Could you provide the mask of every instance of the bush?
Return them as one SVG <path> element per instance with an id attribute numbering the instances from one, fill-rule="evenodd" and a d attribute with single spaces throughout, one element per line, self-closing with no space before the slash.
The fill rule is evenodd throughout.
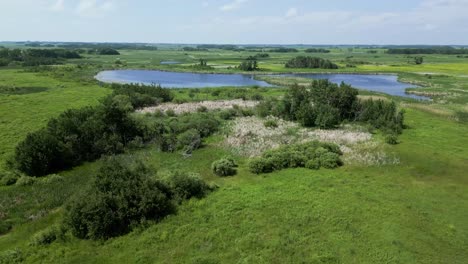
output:
<path id="1" fill-rule="evenodd" d="M 8 233 L 12 228 L 12 224 L 10 222 L 2 220 L 1 222 L 0 220 L 0 235 L 2 235 Z"/>
<path id="2" fill-rule="evenodd" d="M 160 182 L 149 177 L 149 170 L 140 162 L 127 163 L 123 159 L 111 158 L 105 162 L 90 188 L 81 196 L 74 199 L 67 208 L 67 212 L 65 218 L 65 223 L 76 237 L 86 239 L 105 239 L 124 234 L 130 231 L 135 224 L 145 220 L 154 220 L 159 219 L 173 212 L 173 206 L 170 200 L 171 194 L 166 186 Z"/>
<path id="3" fill-rule="evenodd" d="M 0 186 L 9 186 L 13 185 L 17 182 L 18 178 L 18 177 L 16 174 L 9 172 L 4 171 L 0 171 Z"/>
<path id="4" fill-rule="evenodd" d="M 64 178 L 61 176 L 57 174 L 53 174 L 43 178 L 41 182 L 41 183 L 45 184 L 49 184 L 57 182 L 61 182 L 64 181 Z"/>
<path id="5" fill-rule="evenodd" d="M 312 68 L 333 69 L 338 69 L 338 65 L 335 64 L 329 60 L 320 58 L 313 57 L 309 57 L 299 56 L 297 57 L 292 59 L 285 64 L 286 69 L 287 68 Z"/>
<path id="6" fill-rule="evenodd" d="M 202 143 L 201 137 L 199 133 L 196 129 L 191 129 L 182 133 L 177 136 L 177 148 L 180 149 L 184 149 L 185 154 L 186 153 L 192 153 L 192 151 L 197 149 L 201 147 L 201 143 Z"/>
<path id="7" fill-rule="evenodd" d="M 66 158 L 70 156 L 69 149 L 55 137 L 45 130 L 41 130 L 29 134 L 24 141 L 21 142 L 16 148 L 14 160 L 16 168 L 25 173 L 32 176 L 42 176 L 51 172 L 55 172 L 68 167 L 69 163 Z"/>
<path id="8" fill-rule="evenodd" d="M 320 166 L 329 169 L 333 169 L 338 167 L 342 165 L 342 163 L 338 154 L 330 152 L 326 152 L 328 153 L 323 153 L 319 158 Z"/>
<path id="9" fill-rule="evenodd" d="M 64 232 L 61 227 L 57 226 L 52 226 L 35 234 L 31 239 L 29 243 L 30 246 L 35 246 L 48 245 L 50 244 L 59 238 L 62 237 Z"/>
<path id="10" fill-rule="evenodd" d="M 16 185 L 19 186 L 29 186 L 34 184 L 36 180 L 35 178 L 27 176 L 22 176 L 16 181 Z"/>
<path id="11" fill-rule="evenodd" d="M 268 128 L 276 128 L 278 127 L 278 123 L 277 120 L 269 119 L 270 120 L 266 120 L 264 123 L 264 126 Z"/>
<path id="12" fill-rule="evenodd" d="M 327 168 L 335 168 L 342 165 L 340 158 L 341 152 L 337 145 L 329 143 L 321 143 L 317 141 L 313 141 L 307 143 L 290 145 L 284 146 L 277 149 L 271 150 L 264 153 L 261 158 L 252 159 L 249 163 L 249 168 L 251 172 L 256 174 L 265 173 L 269 173 L 278 170 L 289 168 L 305 167 L 311 169 L 319 169 L 321 166 Z"/>
<path id="13" fill-rule="evenodd" d="M 393 133 L 389 134 L 388 133 L 385 137 L 385 142 L 389 144 L 394 145 L 398 144 L 398 135 L 397 135 Z"/>
<path id="14" fill-rule="evenodd" d="M 215 174 L 222 177 L 235 175 L 237 172 L 237 168 L 236 170 L 237 165 L 235 161 L 231 158 L 227 157 L 228 158 L 223 158 L 212 163 L 212 169 Z"/>
<path id="15" fill-rule="evenodd" d="M 320 162 L 316 159 L 312 159 L 314 160 L 310 160 L 306 162 L 305 167 L 312 170 L 316 170 L 320 169 Z"/>
<path id="16" fill-rule="evenodd" d="M 198 198 L 203 198 L 211 189 L 198 175 L 179 172 L 172 174 L 167 181 L 167 184 L 171 191 L 174 197 L 178 200 L 185 199 L 189 199 L 193 197 Z"/>

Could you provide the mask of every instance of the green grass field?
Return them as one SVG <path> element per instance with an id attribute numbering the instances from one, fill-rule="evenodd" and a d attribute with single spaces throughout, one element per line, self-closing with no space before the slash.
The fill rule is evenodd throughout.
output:
<path id="1" fill-rule="evenodd" d="M 222 143 L 224 136 L 220 134 L 209 137 L 204 148 L 195 151 L 192 157 L 185 159 L 178 153 L 162 153 L 151 148 L 124 154 L 139 157 L 161 174 L 175 170 L 197 172 L 208 182 L 215 183 L 221 187 L 202 200 L 193 199 L 184 203 L 174 215 L 124 236 L 98 242 L 75 239 L 70 235 L 47 246 L 32 246 L 28 244 L 33 235 L 51 225 L 60 223 L 68 199 L 83 190 L 90 182 L 101 161 L 86 164 L 62 173 L 63 181 L 38 182 L 31 186 L 0 187 L 0 220 L 13 224 L 12 230 L 0 236 L 0 262 L 15 259 L 28 263 L 466 263 L 468 257 L 468 123 L 462 118 L 468 109 L 468 60 L 445 55 L 427 55 L 423 65 L 410 65 L 405 56 L 384 54 L 380 49 L 378 54 L 369 54 L 360 49 L 348 50 L 334 49 L 331 53 L 312 55 L 331 59 L 341 65 L 346 58 L 369 63 L 339 70 L 345 72 L 397 72 L 401 80 L 423 84 L 422 91 L 436 94 L 432 102 L 418 102 L 401 98 L 394 98 L 406 111 L 405 123 L 408 127 L 400 137 L 401 143 L 394 146 L 386 145 L 384 150 L 400 158 L 400 164 L 380 166 L 345 166 L 335 170 L 289 169 L 265 175 L 254 175 L 247 171 L 247 158 L 239 157 L 239 174 L 232 177 L 220 178 L 211 173 L 210 164 L 230 152 Z M 0 162 L 4 163 L 27 133 L 43 127 L 49 119 L 68 109 L 95 104 L 110 91 L 88 80 L 99 70 L 115 68 L 116 58 L 126 62 L 125 68 L 167 69 L 189 71 L 184 65 L 159 65 L 159 61 L 174 60 L 190 65 L 201 57 L 218 66 L 236 65 L 251 53 L 215 50 L 208 52 L 185 52 L 172 49 L 163 49 L 156 51 L 122 51 L 120 56 L 89 56 L 69 63 L 87 65 L 83 68 L 61 66 L 54 72 L 26 72 L 21 69 L 0 69 L 0 87 L 20 87 L 27 91 L 19 94 L 0 93 Z M 266 72 L 285 72 L 282 62 L 301 53 L 273 54 L 259 65 Z M 187 89 L 174 92 L 178 100 L 213 100 L 212 89 L 201 89 L 192 97 Z M 285 89 L 246 89 L 248 95 L 259 93 L 264 97 L 281 96 Z M 216 72 L 236 71 L 219 68 Z M 376 95 L 363 91 L 361 95 Z M 431 76 L 415 73 L 434 73 Z"/>

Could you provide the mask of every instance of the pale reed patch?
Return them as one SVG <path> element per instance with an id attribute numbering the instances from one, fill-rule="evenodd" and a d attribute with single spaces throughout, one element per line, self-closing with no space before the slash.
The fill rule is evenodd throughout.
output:
<path id="1" fill-rule="evenodd" d="M 179 104 L 173 103 L 167 103 L 161 104 L 157 106 L 151 107 L 147 107 L 137 110 L 138 113 L 154 113 L 159 111 L 164 112 L 171 110 L 178 114 L 196 112 L 199 108 L 204 107 L 208 110 L 231 109 L 235 107 L 233 106 L 238 106 L 242 108 L 251 108 L 255 107 L 258 103 L 258 101 L 253 101 L 238 99 L 234 100 L 230 100 L 210 101 L 192 102 Z"/>

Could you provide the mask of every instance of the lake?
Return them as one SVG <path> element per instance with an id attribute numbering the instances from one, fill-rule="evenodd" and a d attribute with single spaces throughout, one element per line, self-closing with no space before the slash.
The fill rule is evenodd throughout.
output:
<path id="1" fill-rule="evenodd" d="M 264 81 L 255 80 L 254 75 L 242 74 L 216 74 L 194 73 L 171 72 L 152 70 L 115 70 L 100 72 L 96 77 L 96 79 L 103 82 L 154 84 L 159 84 L 163 87 L 172 88 L 193 88 L 214 87 L 233 86 L 237 87 L 244 86 L 253 86 L 270 87 L 273 86 Z M 331 82 L 338 83 L 344 82 L 351 85 L 355 88 L 385 93 L 396 96 L 400 96 L 425 100 L 429 98 L 405 93 L 405 89 L 418 86 L 399 82 L 397 75 L 377 75 L 355 74 L 280 74 L 274 76 L 297 77 L 316 79 L 329 79 Z"/>

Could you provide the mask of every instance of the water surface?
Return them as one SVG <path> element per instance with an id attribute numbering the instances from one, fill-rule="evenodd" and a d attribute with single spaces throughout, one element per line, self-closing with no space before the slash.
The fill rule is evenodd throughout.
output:
<path id="1" fill-rule="evenodd" d="M 195 73 L 171 72 L 152 70 L 115 70 L 101 72 L 95 77 L 100 81 L 105 82 L 155 84 L 159 84 L 163 87 L 170 88 L 190 88 L 219 87 L 232 86 L 236 87 L 245 86 L 254 86 L 269 87 L 273 86 L 264 81 L 255 80 L 254 75 L 242 74 L 217 74 Z M 378 75 L 356 74 L 340 74 L 281 74 L 273 76 L 298 77 L 316 79 L 329 79 L 331 82 L 338 83 L 344 82 L 351 85 L 355 88 L 385 93 L 390 95 L 406 97 L 425 100 L 427 97 L 408 94 L 404 91 L 407 88 L 419 87 L 414 85 L 399 82 L 397 75 Z"/>

